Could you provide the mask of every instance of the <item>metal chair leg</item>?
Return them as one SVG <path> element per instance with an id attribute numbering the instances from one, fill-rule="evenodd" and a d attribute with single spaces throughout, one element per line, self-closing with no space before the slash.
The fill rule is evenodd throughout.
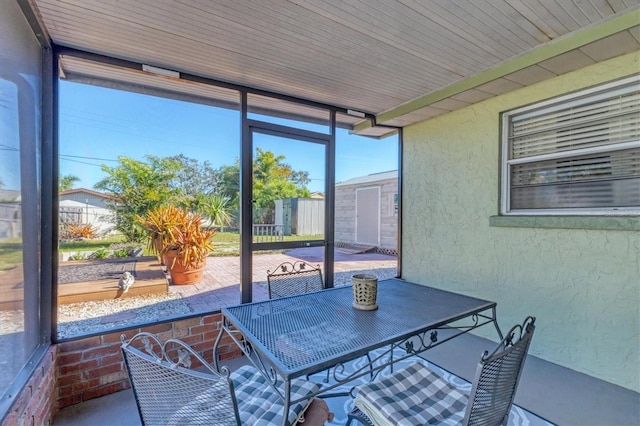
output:
<path id="1" fill-rule="evenodd" d="M 348 418 L 347 422 L 345 426 L 350 426 L 351 422 L 355 420 L 366 426 L 375 426 L 371 421 L 368 416 L 367 416 L 361 411 L 356 407 L 352 410 L 352 411 L 348 413 Z"/>

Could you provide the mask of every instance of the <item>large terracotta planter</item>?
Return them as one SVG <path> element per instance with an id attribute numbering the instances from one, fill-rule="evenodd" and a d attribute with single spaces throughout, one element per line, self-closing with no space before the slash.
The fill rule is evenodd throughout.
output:
<path id="1" fill-rule="evenodd" d="M 206 262 L 203 262 L 195 267 L 188 265 L 184 265 L 181 263 L 179 258 L 176 258 L 177 252 L 176 250 L 169 250 L 166 254 L 166 265 L 170 272 L 172 283 L 176 285 L 186 285 L 199 283 L 203 278 Z"/>

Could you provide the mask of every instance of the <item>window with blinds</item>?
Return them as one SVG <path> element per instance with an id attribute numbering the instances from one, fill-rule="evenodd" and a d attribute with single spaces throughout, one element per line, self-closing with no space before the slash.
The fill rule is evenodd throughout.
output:
<path id="1" fill-rule="evenodd" d="M 503 114 L 502 169 L 502 197 L 501 208 L 503 214 L 637 214 L 640 210 L 640 77 L 635 76 L 618 82 L 609 84 L 509 112 Z"/>

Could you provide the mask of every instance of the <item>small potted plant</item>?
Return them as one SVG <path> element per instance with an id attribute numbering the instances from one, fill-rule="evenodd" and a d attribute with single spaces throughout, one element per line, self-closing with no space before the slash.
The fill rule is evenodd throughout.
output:
<path id="1" fill-rule="evenodd" d="M 182 222 L 172 228 L 165 243 L 166 264 L 169 269 L 173 284 L 193 284 L 201 281 L 203 276 L 207 258 L 214 249 L 213 242 L 213 237 L 215 234 L 215 229 L 204 229 L 202 226 L 202 214 L 192 214 L 185 211 L 182 217 Z"/>

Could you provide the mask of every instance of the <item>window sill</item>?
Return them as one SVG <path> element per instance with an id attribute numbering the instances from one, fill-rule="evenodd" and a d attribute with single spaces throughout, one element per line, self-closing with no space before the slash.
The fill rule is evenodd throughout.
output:
<path id="1" fill-rule="evenodd" d="M 577 229 L 598 230 L 629 231 L 640 231 L 640 217 L 636 216 L 529 216 L 517 216 L 491 216 L 489 219 L 489 225 L 499 227 L 541 228 Z"/>

